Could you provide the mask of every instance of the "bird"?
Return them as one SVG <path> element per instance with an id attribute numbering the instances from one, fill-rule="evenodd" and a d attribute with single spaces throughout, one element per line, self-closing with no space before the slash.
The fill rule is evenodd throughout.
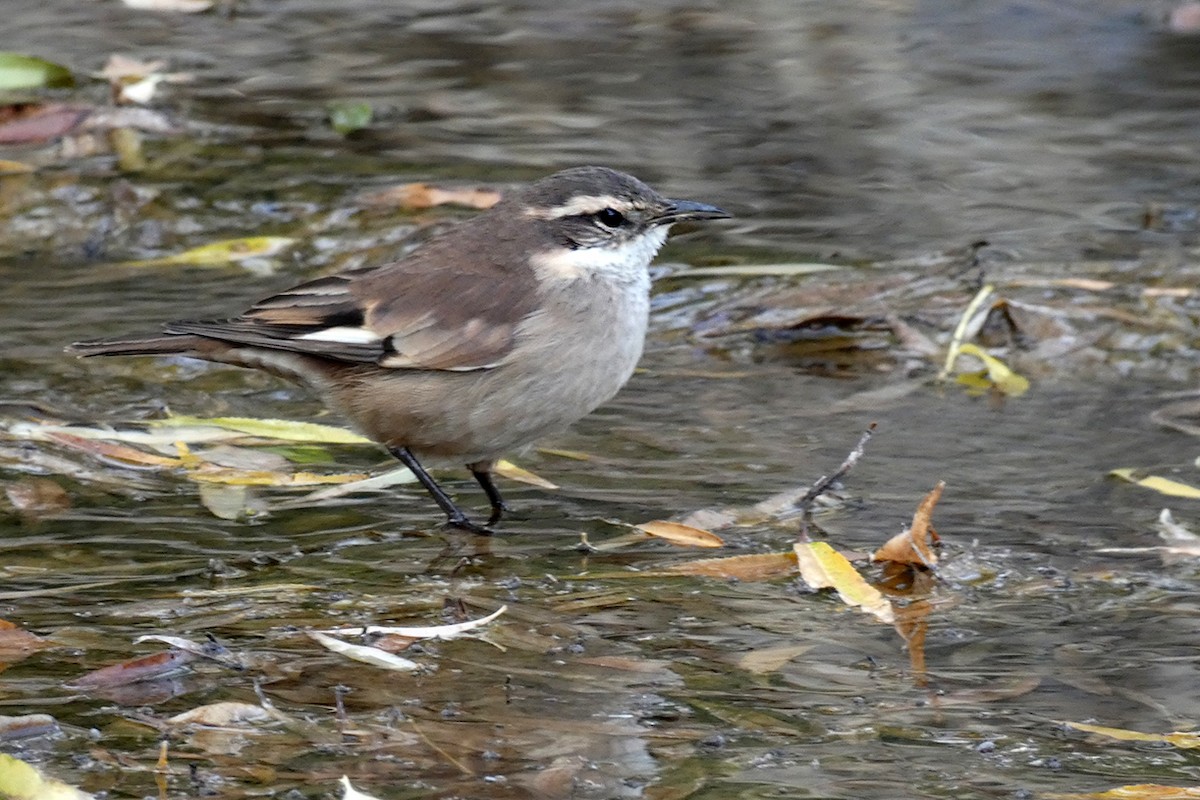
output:
<path id="1" fill-rule="evenodd" d="M 650 309 L 650 265 L 674 223 L 729 218 L 730 213 L 707 203 L 667 198 L 633 176 L 604 166 L 569 168 L 506 192 L 494 206 L 430 239 L 396 261 L 315 278 L 261 300 L 231 318 L 167 322 L 158 333 L 77 341 L 66 349 L 79 356 L 183 356 L 256 369 L 311 387 L 333 409 L 409 468 L 443 512 L 447 526 L 489 536 L 508 508 L 492 477 L 497 460 L 551 433 L 561 431 L 614 396 L 630 378 L 643 351 Z M 491 510 L 485 524 L 472 520 L 422 466 L 429 459 L 463 463 L 484 491 Z"/>

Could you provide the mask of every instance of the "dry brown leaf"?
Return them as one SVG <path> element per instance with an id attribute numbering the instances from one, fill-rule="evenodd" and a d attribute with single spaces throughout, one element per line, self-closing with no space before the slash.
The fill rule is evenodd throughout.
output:
<path id="1" fill-rule="evenodd" d="M 661 520 L 657 520 L 640 524 L 635 527 L 651 536 L 662 539 L 676 545 L 707 548 L 719 548 L 725 545 L 723 540 L 709 531 L 676 522 Z"/>
<path id="2" fill-rule="evenodd" d="M 1179 787 L 1150 784 L 1139 784 L 1119 787 L 1105 791 L 1092 793 L 1049 793 L 1040 795 L 1048 800 L 1197 800 L 1200 796 L 1200 787 Z"/>
<path id="3" fill-rule="evenodd" d="M 6 620 L 0 619 L 0 661 L 16 661 L 36 651 L 53 645 L 40 637 L 25 630 L 13 623 Z"/>
<path id="4" fill-rule="evenodd" d="M 218 727 L 224 727 L 240 725 L 245 723 L 266 721 L 280 718 L 280 714 L 259 705 L 232 701 L 225 701 L 200 706 L 171 717 L 166 721 L 173 725 L 195 724 Z"/>
<path id="5" fill-rule="evenodd" d="M 871 556 L 873 561 L 886 561 L 904 564 L 916 564 L 931 568 L 937 564 L 937 555 L 931 547 L 940 540 L 931 526 L 931 515 L 944 490 L 945 482 L 941 480 L 922 500 L 914 514 L 911 526 L 891 539 Z"/>
<path id="6" fill-rule="evenodd" d="M 499 202 L 501 196 L 498 191 L 474 188 L 442 188 L 423 183 L 410 183 L 375 192 L 361 197 L 361 202 L 370 205 L 380 205 L 395 206 L 409 210 L 420 210 L 442 205 L 458 205 L 478 209 L 487 209 Z"/>
<path id="7" fill-rule="evenodd" d="M 1173 732 L 1165 734 L 1146 733 L 1125 729 L 1114 728 L 1084 723 L 1066 721 L 1061 723 L 1071 728 L 1082 731 L 1105 736 L 1122 741 L 1155 742 L 1168 743 L 1181 749 L 1191 749 L 1200 748 L 1200 732 L 1191 731 L 1183 732 Z"/>
<path id="8" fill-rule="evenodd" d="M 659 574 L 689 575 L 747 581 L 758 581 L 793 575 L 796 569 L 797 562 L 795 554 L 790 552 L 743 555 L 723 558 L 702 559 L 674 565 L 661 570 Z"/>
<path id="9" fill-rule="evenodd" d="M 744 654 L 736 661 L 738 667 L 754 674 L 766 674 L 777 671 L 787 663 L 812 649 L 813 645 L 804 644 L 800 645 L 790 645 L 754 650 Z"/>
<path id="10" fill-rule="evenodd" d="M 70 495 L 56 482 L 48 478 L 30 478 L 4 486 L 5 495 L 12 507 L 24 518 L 31 520 L 46 519 L 62 513 L 71 507 Z"/>
<path id="11" fill-rule="evenodd" d="M 198 657 L 194 654 L 176 650 L 171 650 L 133 659 L 92 671 L 67 684 L 68 688 L 89 690 L 94 689 L 105 689 L 159 678 L 177 671 Z"/>

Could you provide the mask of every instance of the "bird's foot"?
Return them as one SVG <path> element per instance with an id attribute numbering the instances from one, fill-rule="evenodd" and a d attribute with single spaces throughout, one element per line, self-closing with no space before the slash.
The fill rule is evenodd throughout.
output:
<path id="1" fill-rule="evenodd" d="M 496 521 L 490 518 L 487 525 L 481 525 L 472 521 L 464 515 L 460 514 L 458 515 L 450 515 L 444 525 L 447 528 L 453 528 L 466 531 L 477 535 L 486 536 L 492 536 L 496 532 L 489 527 Z"/>

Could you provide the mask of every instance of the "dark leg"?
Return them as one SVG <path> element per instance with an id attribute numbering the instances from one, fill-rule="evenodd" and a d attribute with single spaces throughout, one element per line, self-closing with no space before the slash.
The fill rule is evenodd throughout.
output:
<path id="1" fill-rule="evenodd" d="M 511 510 L 504 502 L 502 495 L 492 480 L 492 473 L 493 461 L 471 463 L 467 466 L 485 493 L 491 508 L 491 515 L 487 523 L 489 527 L 499 522 L 505 512 Z"/>
<path id="2" fill-rule="evenodd" d="M 389 452 L 409 468 L 438 505 L 448 515 L 447 525 L 482 535 L 491 535 L 492 531 L 471 521 L 429 474 L 406 447 L 389 447 Z"/>

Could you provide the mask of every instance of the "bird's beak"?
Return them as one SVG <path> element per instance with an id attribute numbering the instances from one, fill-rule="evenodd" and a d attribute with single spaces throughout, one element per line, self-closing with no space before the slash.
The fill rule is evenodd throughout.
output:
<path id="1" fill-rule="evenodd" d="M 654 217 L 654 222 L 658 224 L 668 224 L 685 221 L 697 220 L 723 219 L 732 217 L 731 214 L 715 206 L 687 200 L 669 200 L 666 208 Z"/>

